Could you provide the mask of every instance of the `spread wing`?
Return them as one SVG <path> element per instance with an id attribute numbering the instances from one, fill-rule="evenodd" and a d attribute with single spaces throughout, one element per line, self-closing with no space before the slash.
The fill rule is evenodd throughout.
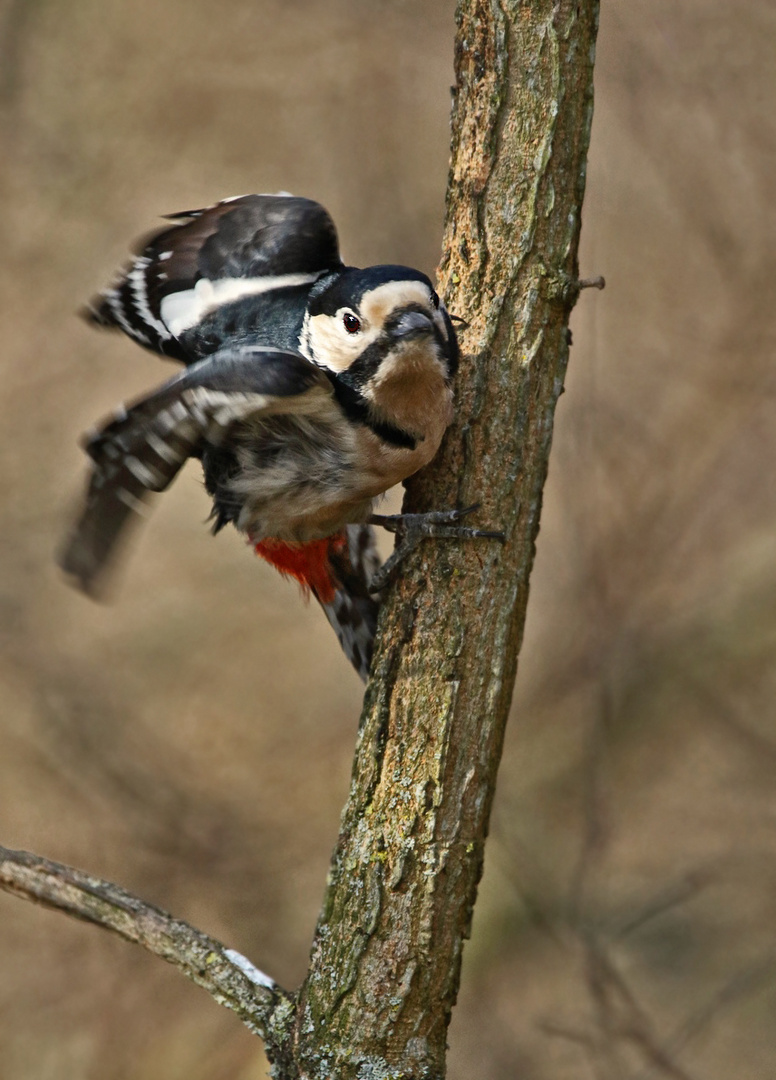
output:
<path id="1" fill-rule="evenodd" d="M 84 312 L 88 321 L 103 327 L 120 329 L 149 350 L 186 362 L 195 359 L 179 341 L 180 335 L 218 307 L 248 296 L 277 289 L 311 284 L 324 274 L 341 266 L 336 229 L 328 211 L 312 200 L 285 195 L 248 195 L 227 200 L 206 208 L 168 215 L 180 223 L 149 235 L 138 243 L 135 257 L 110 287 L 93 299 Z"/>
<path id="2" fill-rule="evenodd" d="M 60 556 L 60 565 L 86 593 L 96 593 L 131 525 L 145 515 L 151 494 L 166 490 L 188 457 L 199 456 L 204 445 L 219 447 L 233 426 L 263 415 L 292 411 L 297 414 L 319 409 L 322 397 L 332 397 L 331 384 L 324 373 L 298 354 L 254 347 L 225 349 L 195 364 L 150 395 L 119 411 L 106 425 L 86 438 L 85 449 L 93 461 L 82 512 Z"/>

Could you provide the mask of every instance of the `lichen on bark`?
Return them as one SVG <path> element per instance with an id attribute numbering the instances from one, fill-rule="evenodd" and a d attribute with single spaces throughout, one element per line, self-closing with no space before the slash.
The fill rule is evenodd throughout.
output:
<path id="1" fill-rule="evenodd" d="M 110 883 L 34 855 L 0 849 L 0 888 L 106 927 L 172 963 L 264 1038 L 276 1080 L 436 1080 L 445 1076 L 446 1031 L 458 990 L 463 942 L 469 932 L 523 627 L 556 402 L 562 389 L 568 354 L 568 318 L 579 291 L 577 254 L 592 110 L 592 80 L 599 0 L 461 0 L 457 14 L 452 152 L 440 286 L 450 310 L 465 321 L 455 419 L 433 464 L 407 484 L 406 508 L 414 512 L 480 503 L 483 523 L 503 531 L 505 541 L 429 541 L 406 562 L 381 611 L 380 632 L 357 741 L 351 786 L 313 946 L 308 976 L 297 995 L 288 994 L 237 953 Z"/>
<path id="2" fill-rule="evenodd" d="M 456 418 L 434 463 L 407 485 L 406 509 L 418 511 L 481 503 L 480 518 L 489 528 L 504 529 L 506 541 L 429 542 L 405 564 L 381 615 L 380 638 L 364 706 L 350 790 L 306 982 L 300 994 L 295 1055 L 305 1077 L 443 1077 L 445 1069 L 446 1030 L 458 988 L 463 940 L 468 936 L 522 632 L 556 403 L 562 388 L 568 355 L 568 318 L 578 292 L 577 250 L 592 113 L 592 78 L 598 7 L 595 0 L 527 3 L 463 0 L 457 12 L 452 154 L 440 285 L 450 310 L 469 324 L 461 334 L 463 360 L 457 384 Z"/>

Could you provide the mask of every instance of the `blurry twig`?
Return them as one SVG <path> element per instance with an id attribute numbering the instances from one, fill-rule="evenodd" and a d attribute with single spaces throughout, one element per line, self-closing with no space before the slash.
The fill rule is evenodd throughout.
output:
<path id="1" fill-rule="evenodd" d="M 585 1053 L 587 1063 L 593 1076 L 598 1080 L 620 1080 L 625 1075 L 620 1063 L 607 1061 L 607 1054 L 611 1057 L 611 1046 L 606 1046 L 600 1035 L 581 1028 L 576 1028 L 550 1020 L 542 1020 L 538 1026 L 548 1036 L 565 1040 L 580 1047 Z"/>
<path id="2" fill-rule="evenodd" d="M 70 867 L 25 851 L 15 851 L 0 847 L 0 888 L 12 894 L 105 928 L 163 958 L 208 992 L 217 1002 L 234 1011 L 249 1028 L 267 1041 L 278 1008 L 290 1011 L 291 997 L 242 956 L 184 922 L 148 904 L 117 886 Z"/>
<path id="3" fill-rule="evenodd" d="M 611 687 L 603 674 L 600 687 L 600 709 L 595 718 L 589 738 L 586 776 L 584 832 L 580 854 L 573 872 L 568 892 L 568 920 L 572 928 L 578 929 L 582 920 L 585 892 L 595 861 L 603 851 L 608 832 L 602 786 L 602 773 L 605 763 L 606 733 L 612 722 L 613 706 Z"/>
<path id="4" fill-rule="evenodd" d="M 776 972 L 776 950 L 771 950 L 764 958 L 746 966 L 735 974 L 716 991 L 705 1004 L 686 1020 L 672 1038 L 667 1041 L 668 1050 L 672 1055 L 681 1052 L 691 1040 L 701 1033 L 719 1014 L 721 1010 L 733 1004 L 752 992 L 760 985 L 773 979 Z M 651 1069 L 637 1076 L 636 1080 L 649 1080 L 654 1074 Z"/>
<path id="5" fill-rule="evenodd" d="M 651 1066 L 673 1080 L 691 1080 L 690 1075 L 675 1062 L 676 1049 L 669 1050 L 659 1042 L 648 1014 L 637 1000 L 632 990 L 613 962 L 605 946 L 592 936 L 586 941 L 587 975 L 590 992 L 597 1006 L 601 1028 L 612 1038 L 628 1041 L 638 1048 Z"/>
<path id="6" fill-rule="evenodd" d="M 617 938 L 622 939 L 642 928 L 648 922 L 689 901 L 710 884 L 714 877 L 712 869 L 700 869 L 690 872 L 679 881 L 670 885 L 659 893 L 626 921 L 615 934 Z"/>
<path id="7" fill-rule="evenodd" d="M 654 1030 L 652 1021 L 612 959 L 607 944 L 582 924 L 573 928 L 584 949 L 588 989 L 596 1008 L 595 1026 L 544 1019 L 538 1027 L 551 1037 L 560 1038 L 578 1045 L 586 1052 L 590 1066 L 597 1077 L 610 1077 L 622 1080 L 628 1075 L 634 1080 L 652 1080 L 659 1075 L 675 1080 L 691 1080 L 690 1074 L 676 1062 L 676 1058 L 720 1013 L 776 977 L 776 947 L 741 969 L 712 994 L 708 1000 L 677 1027 L 672 1035 L 659 1040 Z M 614 940 L 621 940 L 650 920 L 690 900 L 709 884 L 713 877 L 711 869 L 699 869 L 660 894 L 616 932 Z M 619 1059 L 617 1047 L 622 1042 L 629 1042 L 643 1055 L 645 1068 L 632 1074 Z"/>
<path id="8" fill-rule="evenodd" d="M 772 766 L 776 761 L 776 745 L 773 740 L 757 731 L 753 726 L 742 719 L 740 706 L 731 704 L 723 699 L 723 693 L 718 685 L 713 688 L 700 675 L 696 676 L 684 669 L 681 674 L 685 683 L 704 706 L 710 719 L 714 720 L 726 729 L 749 752 L 756 755 L 758 762 L 768 761 Z"/>
<path id="9" fill-rule="evenodd" d="M 624 1043 L 633 1045 L 646 1063 L 651 1076 L 657 1073 L 672 1080 L 692 1080 L 692 1076 L 674 1060 L 682 1045 L 676 1038 L 668 1044 L 658 1038 L 649 1016 L 612 960 L 605 944 L 593 934 L 582 932 L 588 989 L 595 1007 L 595 1024 L 589 1027 L 569 1025 L 549 1019 L 541 1022 L 540 1027 L 546 1034 L 575 1043 L 585 1051 L 591 1068 L 597 1077 L 624 1080 L 632 1074 L 622 1057 L 621 1050 Z M 639 1080 L 646 1080 L 647 1073 L 640 1075 Z"/>

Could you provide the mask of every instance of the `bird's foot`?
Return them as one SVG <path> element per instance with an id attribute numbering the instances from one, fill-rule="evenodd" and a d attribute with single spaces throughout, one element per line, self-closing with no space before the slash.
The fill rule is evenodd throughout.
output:
<path id="1" fill-rule="evenodd" d="M 372 577 L 369 586 L 370 592 L 379 592 L 386 586 L 405 557 L 427 538 L 458 539 L 494 539 L 505 542 L 504 532 L 478 529 L 457 524 L 460 520 L 478 509 L 479 503 L 466 508 L 417 514 L 371 515 L 368 523 L 380 526 L 397 535 L 397 544 L 393 553 Z"/>

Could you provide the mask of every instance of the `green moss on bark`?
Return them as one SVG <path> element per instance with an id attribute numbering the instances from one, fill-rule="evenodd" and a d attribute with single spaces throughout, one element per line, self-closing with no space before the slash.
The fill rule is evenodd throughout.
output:
<path id="1" fill-rule="evenodd" d="M 304 1077 L 444 1077 L 446 1030 L 458 988 L 463 939 L 468 936 L 523 626 L 555 409 L 568 360 L 568 318 L 577 294 L 579 229 L 592 113 L 592 79 L 598 3 L 465 1 L 458 6 L 452 156 L 440 281 L 449 309 L 466 320 L 455 420 L 436 461 L 407 485 L 407 508 L 416 511 L 481 503 L 481 522 L 505 530 L 508 542 L 429 542 L 407 562 L 382 612 L 380 640 L 364 708 L 351 787 L 306 982 L 301 991 L 295 1055 Z"/>

